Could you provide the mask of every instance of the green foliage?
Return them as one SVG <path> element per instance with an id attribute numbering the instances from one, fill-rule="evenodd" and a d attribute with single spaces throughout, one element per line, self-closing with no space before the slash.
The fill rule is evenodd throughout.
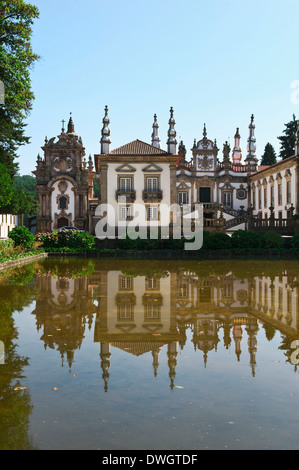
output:
<path id="1" fill-rule="evenodd" d="M 40 233 L 35 236 L 35 239 L 43 244 L 43 248 L 47 251 L 87 251 L 92 249 L 95 243 L 94 236 L 86 232 L 78 230 L 55 230 L 52 232 Z"/>
<path id="2" fill-rule="evenodd" d="M 12 249 L 14 246 L 14 241 L 12 239 L 8 238 L 9 239 L 0 239 L 0 253 L 2 253 L 6 251 L 8 249 Z"/>
<path id="3" fill-rule="evenodd" d="M 295 152 L 295 146 L 297 127 L 297 121 L 295 116 L 293 113 L 293 120 L 285 124 L 285 128 L 283 131 L 284 135 L 278 137 L 278 141 L 279 140 L 281 145 L 280 150 L 280 156 L 283 160 L 284 159 L 294 156 Z"/>
<path id="4" fill-rule="evenodd" d="M 5 211 L 5 207 L 11 203 L 13 194 L 12 180 L 10 175 L 6 167 L 3 163 L 0 163 L 0 213 L 4 213 Z"/>
<path id="5" fill-rule="evenodd" d="M 37 7 L 27 3 L 23 0 L 1 0 L 0 11 L 0 79 L 3 82 L 5 90 L 4 96 L 5 100 L 5 105 L 0 107 L 0 120 L 1 124 L 0 133 L 0 162 L 6 166 L 12 178 L 17 170 L 17 163 L 14 161 L 17 156 L 17 151 L 18 147 L 29 142 L 29 137 L 24 135 L 24 130 L 25 126 L 24 121 L 31 109 L 34 97 L 31 87 L 30 72 L 34 62 L 38 59 L 37 55 L 33 53 L 31 45 L 32 25 L 35 19 L 40 15 Z"/>
<path id="6" fill-rule="evenodd" d="M 29 250 L 33 248 L 34 242 L 35 241 L 34 236 L 29 230 L 28 228 L 23 226 L 19 226 L 12 229 L 9 233 L 9 238 L 13 240 L 16 247 L 17 246 L 23 246 L 24 248 Z"/>
<path id="7" fill-rule="evenodd" d="M 55 259 L 57 260 L 49 259 L 45 259 L 42 264 L 36 273 L 38 277 L 46 277 L 51 276 L 55 278 L 74 279 L 79 278 L 83 278 L 93 273 L 95 268 L 95 263 L 91 260 L 75 259 Z"/>
<path id="8" fill-rule="evenodd" d="M 294 251 L 299 252 L 299 233 L 297 233 L 292 237 L 291 242 L 291 247 Z"/>
<path id="9" fill-rule="evenodd" d="M 262 248 L 262 236 L 259 234 L 254 232 L 239 230 L 237 230 L 237 231 L 233 233 L 231 239 L 232 245 L 232 249 L 235 250 L 240 251 L 257 250 L 257 251 Z"/>
<path id="10" fill-rule="evenodd" d="M 30 175 L 16 175 L 14 178 L 14 188 L 17 190 L 23 189 L 25 193 L 29 194 L 34 198 L 36 198 L 36 186 L 35 188 L 36 182 L 36 178 Z"/>
<path id="11" fill-rule="evenodd" d="M 208 241 L 209 247 L 209 249 L 214 250 L 230 250 L 231 246 L 231 237 L 225 233 L 214 233 L 216 234 L 211 234 L 209 238 L 206 237 L 206 245 Z M 203 246 L 205 250 L 205 243 Z"/>
<path id="12" fill-rule="evenodd" d="M 26 191 L 24 188 L 19 188 L 17 191 L 15 188 L 13 195 L 11 205 L 7 213 L 19 214 L 23 214 L 30 215 L 36 212 L 38 207 L 38 203 L 36 199 L 28 193 Z"/>
<path id="13" fill-rule="evenodd" d="M 31 215 L 35 213 L 38 207 L 35 192 L 35 178 L 31 177 L 27 175 L 24 177 L 17 176 L 12 180 L 7 168 L 4 164 L 0 163 L 0 213 L 23 214 Z"/>
<path id="14" fill-rule="evenodd" d="M 277 162 L 276 152 L 275 151 L 273 146 L 269 143 L 267 143 L 264 150 L 264 153 L 261 159 L 261 165 L 272 165 Z"/>
<path id="15" fill-rule="evenodd" d="M 283 248 L 284 244 L 284 241 L 281 235 L 275 232 L 271 231 L 270 231 L 262 235 L 262 240 L 265 245 L 266 248 L 270 250 L 277 250 Z"/>
<path id="16" fill-rule="evenodd" d="M 94 196 L 97 197 L 100 195 L 100 189 L 99 184 L 97 179 L 95 178 L 93 182 L 93 186 Z"/>

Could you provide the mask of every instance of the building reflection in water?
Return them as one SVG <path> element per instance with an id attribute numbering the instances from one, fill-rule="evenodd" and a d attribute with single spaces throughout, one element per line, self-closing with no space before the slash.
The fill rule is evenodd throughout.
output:
<path id="1" fill-rule="evenodd" d="M 34 312 L 38 330 L 43 329 L 41 339 L 46 347 L 55 348 L 60 352 L 62 363 L 66 360 L 71 368 L 75 351 L 81 347 L 86 329 L 94 329 L 93 334 L 94 341 L 100 343 L 101 367 L 105 390 L 108 389 L 110 367 L 111 347 L 120 349 L 136 356 L 151 352 L 154 375 L 158 373 L 160 348 L 167 347 L 170 387 L 174 388 L 178 349 L 184 349 L 190 329 L 194 349 L 201 352 L 206 367 L 209 352 L 218 350 L 221 329 L 223 344 L 227 349 L 233 347 L 238 361 L 243 353 L 241 349 L 242 339 L 246 334 L 248 360 L 254 376 L 256 367 L 257 335 L 260 327 L 277 329 L 292 339 L 298 339 L 298 276 L 295 269 L 289 268 L 274 271 L 270 263 L 268 271 L 262 262 L 252 275 L 247 273 L 243 262 L 239 271 L 226 269 L 214 270 L 202 263 L 200 268 L 172 263 L 165 271 L 163 264 L 147 271 L 144 262 L 113 261 L 109 262 L 89 261 L 84 264 L 67 265 L 62 261 L 47 260 L 37 272 L 38 295 Z"/>

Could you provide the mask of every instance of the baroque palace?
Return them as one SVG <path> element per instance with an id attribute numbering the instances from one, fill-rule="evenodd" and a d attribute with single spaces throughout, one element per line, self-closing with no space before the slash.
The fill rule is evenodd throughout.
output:
<path id="1" fill-rule="evenodd" d="M 38 154 L 35 173 L 39 210 L 37 216 L 37 232 L 49 231 L 65 226 L 73 226 L 95 234 L 97 224 L 104 214 L 97 211 L 98 206 L 105 207 L 108 225 L 117 227 L 121 222 L 126 228 L 134 218 L 136 206 L 144 208 L 145 219 L 153 225 L 161 226 L 161 207 L 178 204 L 182 209 L 190 213 L 195 204 L 202 203 L 204 228 L 211 231 L 227 231 L 240 228 L 263 231 L 275 228 L 283 234 L 292 233 L 291 216 L 299 213 L 299 125 L 297 135 L 295 153 L 293 157 L 268 167 L 259 166 L 256 154 L 255 124 L 253 114 L 250 118 L 246 157 L 242 156 L 240 129 L 236 129 L 233 148 L 225 141 L 221 153 L 215 140 L 208 139 L 207 128 L 204 124 L 202 138 L 194 140 L 191 159 L 187 159 L 186 148 L 183 141 L 177 142 L 173 107 L 170 111 L 167 148 L 162 150 L 157 116 L 154 117 L 150 144 L 137 139 L 111 150 L 110 121 L 106 105 L 102 122 L 100 153 L 86 159 L 82 138 L 77 136 L 71 116 L 66 131 L 64 125 L 58 138 L 45 139 L 42 157 Z M 101 195 L 95 199 L 93 188 L 94 179 L 98 179 Z"/>

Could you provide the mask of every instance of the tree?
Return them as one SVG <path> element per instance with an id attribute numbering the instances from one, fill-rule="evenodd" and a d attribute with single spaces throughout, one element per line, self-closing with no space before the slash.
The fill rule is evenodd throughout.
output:
<path id="1" fill-rule="evenodd" d="M 35 213 L 38 207 L 38 203 L 36 199 L 35 188 L 35 178 L 28 175 L 22 176 L 16 176 L 13 182 L 6 166 L 2 163 L 0 163 L 0 213 L 6 213 L 30 216 Z"/>
<path id="2" fill-rule="evenodd" d="M 280 156 L 283 160 L 284 159 L 294 156 L 295 152 L 295 145 L 297 129 L 297 121 L 295 116 L 293 113 L 293 120 L 285 124 L 285 128 L 283 131 L 284 135 L 278 137 L 278 141 L 279 140 L 281 144 L 280 152 Z"/>
<path id="3" fill-rule="evenodd" d="M 3 214 L 2 208 L 6 207 L 7 205 L 11 204 L 13 193 L 13 191 L 11 177 L 5 165 L 1 163 L 0 164 L 0 213 L 2 212 Z"/>
<path id="4" fill-rule="evenodd" d="M 5 105 L 0 106 L 0 120 L 1 124 L 0 133 L 0 162 L 4 164 L 12 177 L 16 174 L 18 166 L 16 160 L 18 147 L 29 142 L 30 138 L 25 135 L 25 120 L 31 110 L 34 97 L 31 87 L 30 72 L 33 64 L 38 59 L 37 55 L 33 53 L 30 41 L 32 32 L 31 27 L 35 18 L 38 18 L 39 12 L 37 7 L 24 2 L 24 0 L 1 0 L 0 5 L 0 79 L 4 86 L 4 93 Z"/>
<path id="5" fill-rule="evenodd" d="M 261 161 L 261 165 L 273 165 L 277 160 L 276 153 L 272 144 L 268 143 L 267 143 L 264 150 L 264 154 L 262 156 Z"/>
<path id="6" fill-rule="evenodd" d="M 14 213 L 18 214 L 25 215 L 24 223 L 27 222 L 27 218 L 34 215 L 38 208 L 38 203 L 36 197 L 36 187 L 35 189 L 36 180 L 34 176 L 28 175 L 21 175 L 23 176 L 16 175 L 14 178 L 14 182 L 13 186 L 14 190 L 14 194 L 12 200 Z"/>

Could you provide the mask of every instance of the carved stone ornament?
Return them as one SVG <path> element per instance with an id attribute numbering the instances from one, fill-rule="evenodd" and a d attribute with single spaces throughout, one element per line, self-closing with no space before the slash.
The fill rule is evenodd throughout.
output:
<path id="1" fill-rule="evenodd" d="M 62 194 L 65 193 L 66 190 L 68 186 L 68 184 L 65 180 L 61 180 L 58 185 L 59 190 Z"/>
<path id="2" fill-rule="evenodd" d="M 239 188 L 237 190 L 236 195 L 237 199 L 241 200 L 246 199 L 247 195 L 246 187 L 245 189 L 242 183 Z"/>
<path id="3" fill-rule="evenodd" d="M 53 164 L 53 168 L 58 172 L 67 172 L 71 170 L 73 166 L 71 157 L 61 156 L 55 158 Z"/>
<path id="4" fill-rule="evenodd" d="M 209 157 L 205 156 L 200 159 L 198 159 L 198 169 L 203 170 L 211 170 L 213 167 L 213 160 L 208 158 Z"/>

